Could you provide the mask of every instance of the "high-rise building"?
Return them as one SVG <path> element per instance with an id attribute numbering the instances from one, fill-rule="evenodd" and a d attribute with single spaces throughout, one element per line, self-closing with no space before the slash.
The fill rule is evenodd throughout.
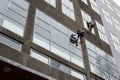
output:
<path id="1" fill-rule="evenodd" d="M 111 0 L 0 0 L 0 80 L 119 80 L 120 78 L 120 34 L 120 7 Z M 84 38 L 82 44 L 78 39 L 78 46 L 70 42 L 70 37 L 73 33 L 77 39 L 76 31 L 84 27 L 85 31 Z M 91 33 L 89 31 L 88 27 L 88 23 L 94 19 L 96 24 Z"/>

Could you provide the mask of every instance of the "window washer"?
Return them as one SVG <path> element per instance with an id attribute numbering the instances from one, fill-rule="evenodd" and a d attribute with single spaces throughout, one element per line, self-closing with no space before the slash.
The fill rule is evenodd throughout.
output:
<path id="1" fill-rule="evenodd" d="M 95 20 L 90 21 L 88 24 L 87 22 L 88 26 L 88 29 L 91 34 L 92 29 L 96 26 L 94 25 L 96 25 Z"/>
<path id="2" fill-rule="evenodd" d="M 84 42 L 83 41 L 84 35 L 85 30 L 84 32 L 84 28 L 80 28 L 82 29 L 77 30 L 77 38 L 76 43 L 80 37 L 80 43 Z M 77 44 L 76 46 L 78 46 Z"/>

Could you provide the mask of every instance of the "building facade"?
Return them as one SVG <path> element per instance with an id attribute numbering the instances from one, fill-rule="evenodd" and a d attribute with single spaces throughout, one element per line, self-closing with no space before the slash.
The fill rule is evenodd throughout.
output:
<path id="1" fill-rule="evenodd" d="M 0 79 L 9 80 L 67 80 L 119 80 L 120 73 L 120 58 L 119 60 L 120 52 L 120 25 L 119 21 L 120 13 L 120 8 L 113 1 L 109 0 L 1 0 L 0 3 Z M 81 28 L 85 28 L 85 35 L 83 43 L 77 46 L 69 41 L 72 34 L 76 34 L 76 30 Z M 92 34 L 88 33 L 88 29 L 87 22 L 90 22 L 91 20 L 95 20 L 96 24 L 95 28 L 92 30 Z"/>

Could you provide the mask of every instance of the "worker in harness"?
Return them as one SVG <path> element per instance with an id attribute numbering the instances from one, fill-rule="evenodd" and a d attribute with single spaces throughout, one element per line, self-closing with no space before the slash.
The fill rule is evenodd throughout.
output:
<path id="1" fill-rule="evenodd" d="M 82 29 L 78 29 L 76 33 L 77 33 L 77 35 L 73 34 L 71 35 L 70 40 L 71 43 L 76 44 L 77 47 L 78 45 L 78 41 L 80 37 L 80 43 L 84 42 L 83 41 L 84 33 L 84 28 L 80 28 Z M 78 37 L 75 37 L 76 36 Z"/>
<path id="2" fill-rule="evenodd" d="M 89 32 L 91 33 L 92 30 L 95 26 L 96 25 L 95 20 L 90 21 L 88 24 L 87 22 Z"/>

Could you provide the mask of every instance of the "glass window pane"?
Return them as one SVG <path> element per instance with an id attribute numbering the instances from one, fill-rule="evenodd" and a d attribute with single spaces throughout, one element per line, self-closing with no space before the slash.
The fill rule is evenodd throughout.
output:
<path id="1" fill-rule="evenodd" d="M 35 19 L 35 25 L 37 25 L 43 28 L 48 31 L 50 31 L 50 25 L 44 22 L 40 19 L 37 17 Z"/>
<path id="2" fill-rule="evenodd" d="M 30 56 L 44 63 L 48 64 L 49 60 L 48 62 L 49 58 L 37 51 L 33 50 L 31 50 L 31 52 Z"/>
<path id="3" fill-rule="evenodd" d="M 55 7 L 56 7 L 56 0 L 50 0 L 51 5 Z"/>
<path id="4" fill-rule="evenodd" d="M 15 22 L 12 20 L 6 17 L 3 22 L 2 26 L 11 31 L 15 33 L 21 35 L 19 36 L 23 36 L 24 32 L 23 34 L 24 30 L 24 27 L 19 24 L 16 22 Z"/>
<path id="5" fill-rule="evenodd" d="M 54 7 L 56 7 L 56 0 L 45 0 L 45 1 Z"/>
<path id="6" fill-rule="evenodd" d="M 10 6 L 9 10 L 10 9 L 25 17 L 27 16 L 27 14 L 26 10 L 20 7 L 18 6 L 20 5 L 15 4 L 17 3 L 11 2 Z"/>
<path id="7" fill-rule="evenodd" d="M 100 72 L 99 68 L 92 64 L 90 64 L 91 71 L 99 76 L 100 76 Z"/>
<path id="8" fill-rule="evenodd" d="M 50 38 L 50 33 L 39 26 L 35 25 L 34 28 L 34 32 L 48 39 Z"/>
<path id="9" fill-rule="evenodd" d="M 21 36 L 23 36 L 24 32 L 24 28 L 26 23 L 27 14 L 29 5 L 29 3 L 24 0 L 11 0 L 7 1 L 9 0 L 3 0 L 9 2 L 9 6 L 5 7 L 7 8 L 7 11 L 3 13 L 7 13 L 5 15 L 5 20 L 4 18 L 2 26 L 15 33 Z M 7 2 L 5 5 L 8 4 Z"/>
<path id="10" fill-rule="evenodd" d="M 63 48 L 59 46 L 54 43 L 51 43 L 51 51 L 54 53 L 67 60 L 70 61 L 70 56 L 68 51 Z"/>
<path id="11" fill-rule="evenodd" d="M 74 11 L 69 11 L 69 14 L 72 19 L 75 20 L 75 16 L 73 12 Z"/>
<path id="12" fill-rule="evenodd" d="M 68 28 L 60 23 L 53 19 L 51 19 L 51 25 L 58 30 L 59 30 L 64 33 L 67 34 L 68 34 Z"/>
<path id="13" fill-rule="evenodd" d="M 88 5 L 87 0 L 80 0 L 83 1 L 86 5 L 87 3 Z"/>
<path id="14" fill-rule="evenodd" d="M 115 76 L 113 72 L 115 71 L 115 73 L 117 73 L 117 69 L 116 71 L 117 67 L 113 65 L 115 65 L 115 63 L 111 56 L 109 55 L 107 55 L 109 54 L 105 52 L 96 46 L 94 44 L 95 48 L 94 54 L 90 52 L 92 52 L 93 51 L 89 48 L 87 48 L 89 56 L 87 57 L 89 57 L 91 72 L 92 72 L 105 79 L 106 80 L 106 77 L 113 75 Z M 117 49 L 117 46 L 116 47 Z M 97 56 L 94 56 L 95 55 Z M 109 73 L 111 74 L 108 74 Z"/>
<path id="15" fill-rule="evenodd" d="M 23 24 L 21 25 L 25 25 L 26 19 L 13 11 L 9 9 L 7 12 L 7 15 L 6 16 L 12 19 L 18 23 Z"/>
<path id="16" fill-rule="evenodd" d="M 65 15 L 66 13 L 66 8 L 63 4 L 62 9 L 62 11 Z M 64 1 L 65 0 L 63 0 L 63 1 Z"/>
<path id="17" fill-rule="evenodd" d="M 69 5 L 68 5 L 71 10 L 74 11 L 73 3 L 70 1 L 69 0 Z"/>
<path id="18" fill-rule="evenodd" d="M 66 1 L 62 0 L 62 12 L 67 16 L 74 20 L 75 20 L 75 16 L 73 3 L 69 0 L 64 0 Z"/>
<path id="19" fill-rule="evenodd" d="M 87 47 L 92 50 L 95 51 L 95 46 L 89 42 L 87 41 L 86 40 Z"/>
<path id="20" fill-rule="evenodd" d="M 1 0 L 0 3 L 0 13 L 4 14 L 8 6 L 9 0 Z"/>
<path id="21" fill-rule="evenodd" d="M 75 64 L 84 68 L 84 66 L 83 59 L 81 57 L 71 53 L 71 62 L 73 62 Z"/>
<path id="22" fill-rule="evenodd" d="M 14 49 L 19 50 L 20 50 L 21 46 L 22 45 L 18 42 L 2 34 L 0 34 L 0 42 Z"/>
<path id="23" fill-rule="evenodd" d="M 96 66 L 100 66 L 98 64 L 98 61 L 96 60 L 97 59 L 91 56 L 89 56 L 89 59 L 90 63 L 95 64 Z"/>
<path id="24" fill-rule="evenodd" d="M 57 44 L 58 44 L 68 50 L 69 50 L 69 37 L 64 34 L 53 28 L 51 28 L 51 40 Z"/>
<path id="25" fill-rule="evenodd" d="M 71 75 L 81 80 L 85 80 L 85 76 L 73 70 L 71 70 Z"/>
<path id="26" fill-rule="evenodd" d="M 78 48 L 75 46 L 70 45 L 70 51 L 75 54 L 81 57 L 82 57 L 82 53 L 81 48 Z"/>
<path id="27" fill-rule="evenodd" d="M 50 61 L 50 65 L 55 68 L 63 72 L 70 74 L 70 69 L 66 66 L 58 62 L 51 59 Z"/>
<path id="28" fill-rule="evenodd" d="M 36 33 L 34 33 L 33 40 L 33 42 L 42 47 L 48 50 L 50 50 L 49 40 L 48 40 L 45 38 Z"/>
<path id="29" fill-rule="evenodd" d="M 12 2 L 18 5 L 22 8 L 27 11 L 29 6 L 28 2 L 27 2 L 24 0 L 12 0 Z"/>
<path id="30" fill-rule="evenodd" d="M 36 17 L 37 17 L 47 23 L 50 24 L 50 17 L 45 14 L 39 10 L 37 8 L 36 11 Z"/>
<path id="31" fill-rule="evenodd" d="M 88 49 L 87 50 L 88 54 L 93 57 L 96 58 L 96 53 L 95 52 Z"/>
<path id="32" fill-rule="evenodd" d="M 0 26 L 2 24 L 3 18 L 4 15 L 0 13 Z"/>

